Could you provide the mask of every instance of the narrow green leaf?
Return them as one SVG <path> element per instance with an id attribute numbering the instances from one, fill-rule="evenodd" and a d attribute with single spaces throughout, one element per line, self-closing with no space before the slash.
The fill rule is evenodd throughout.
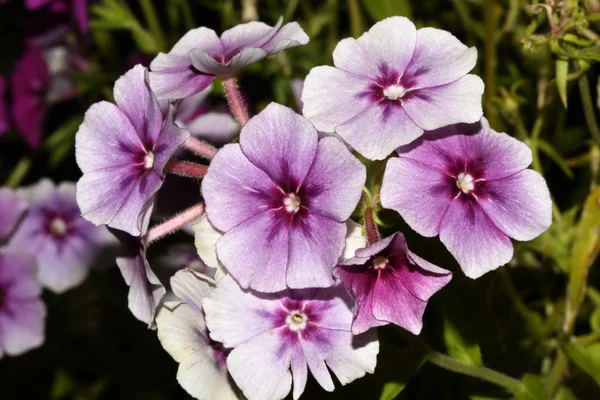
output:
<path id="1" fill-rule="evenodd" d="M 585 347 L 578 343 L 574 342 L 568 342 L 564 344 L 564 349 L 569 358 L 584 372 L 590 376 L 600 386 L 600 344 L 597 344 Z"/>
<path id="2" fill-rule="evenodd" d="M 408 383 L 421 367 L 427 359 L 427 353 L 424 349 L 413 347 L 402 350 L 394 346 L 388 345 L 383 345 L 375 376 L 379 379 L 383 380 L 383 387 L 380 395 L 379 400 L 394 400 L 404 389 Z"/>
<path id="3" fill-rule="evenodd" d="M 448 354 L 452 357 L 471 365 L 482 366 L 482 358 L 480 348 L 476 341 L 471 337 L 469 329 L 470 324 L 466 320 L 462 306 L 454 296 L 445 295 L 444 326 L 444 341 L 446 345 Z"/>
<path id="4" fill-rule="evenodd" d="M 567 81 L 569 66 L 567 59 L 558 59 L 556 62 L 556 78 L 557 86 L 560 98 L 565 108 L 567 108 Z"/>
<path id="5" fill-rule="evenodd" d="M 546 390 L 543 383 L 539 377 L 535 375 L 527 374 L 523 377 L 523 389 L 515 395 L 514 400 L 550 400 L 550 396 Z"/>
<path id="6" fill-rule="evenodd" d="M 411 17 L 412 12 L 409 0 L 362 0 L 363 4 L 366 10 L 373 19 L 373 20 L 378 21 L 391 16 L 402 16 Z"/>
<path id="7" fill-rule="evenodd" d="M 558 165 L 566 176 L 573 179 L 574 176 L 572 171 L 568 165 L 563 157 L 547 142 L 541 139 L 537 139 L 537 144 L 540 150 L 541 150 Z"/>
<path id="8" fill-rule="evenodd" d="M 565 387 L 560 387 L 554 399 L 555 400 L 578 400 L 578 399 L 575 395 L 569 388 Z"/>

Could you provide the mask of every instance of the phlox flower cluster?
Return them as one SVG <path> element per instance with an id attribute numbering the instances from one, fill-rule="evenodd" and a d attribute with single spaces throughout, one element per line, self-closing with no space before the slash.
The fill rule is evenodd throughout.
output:
<path id="1" fill-rule="evenodd" d="M 283 105 L 272 103 L 251 118 L 233 75 L 241 69 L 272 54 L 307 43 L 308 37 L 297 23 L 267 25 L 256 21 L 239 25 L 219 35 L 204 26 L 186 33 L 168 54 L 159 54 L 147 69 L 138 64 L 114 83 L 115 104 L 103 101 L 90 107 L 76 137 L 76 156 L 83 175 L 77 185 L 77 202 L 84 218 L 96 225 L 107 225 L 122 242 L 124 252 L 116 261 L 129 288 L 129 307 L 136 317 L 157 330 L 162 345 L 179 364 L 177 380 L 196 399 L 282 399 L 291 392 L 295 400 L 303 394 L 310 373 L 325 391 L 335 390 L 331 372 L 343 386 L 375 370 L 379 348 L 376 327 L 392 324 L 419 335 L 428 300 L 451 281 L 452 273 L 411 252 L 402 231 L 380 238 L 373 210 L 380 206 L 397 211 L 412 229 L 424 237 L 438 236 L 468 277 L 476 278 L 510 261 L 513 251 L 511 240 L 531 240 L 551 225 L 551 200 L 545 181 L 538 173 L 527 169 L 533 158 L 526 144 L 490 128 L 482 113 L 483 81 L 471 73 L 478 55 L 448 32 L 431 28 L 418 29 L 405 17 L 391 17 L 376 24 L 359 39 L 343 39 L 333 52 L 334 66 L 317 66 L 303 82 L 294 82 L 303 116 Z M 151 227 L 155 199 L 169 173 L 200 180 L 203 201 Z M 159 239 L 192 223 L 197 255 L 184 246 L 171 249 L 159 262 L 175 271 L 168 291 L 146 259 L 146 248 Z M 214 78 L 222 79 L 232 115 L 210 118 L 212 130 L 198 120 L 207 114 L 202 105 Z M 367 169 L 355 153 L 386 166 L 375 187 L 381 187 L 380 196 L 371 196 L 372 187 L 365 188 Z"/>

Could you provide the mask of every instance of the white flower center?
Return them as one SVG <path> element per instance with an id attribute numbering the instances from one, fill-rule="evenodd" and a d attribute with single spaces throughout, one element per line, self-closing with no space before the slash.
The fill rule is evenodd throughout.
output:
<path id="1" fill-rule="evenodd" d="M 377 256 L 373 261 L 373 268 L 376 270 L 380 271 L 384 269 L 389 266 L 389 261 L 387 258 L 382 256 Z"/>
<path id="2" fill-rule="evenodd" d="M 472 176 L 470 174 L 466 173 L 460 173 L 457 178 L 456 184 L 459 189 L 460 189 L 466 194 L 473 190 L 474 188 L 474 180 Z"/>
<path id="3" fill-rule="evenodd" d="M 287 197 L 283 201 L 286 211 L 290 213 L 296 213 L 299 211 L 301 202 L 299 198 L 293 193 L 289 193 Z"/>
<path id="4" fill-rule="evenodd" d="M 155 157 L 153 152 L 148 152 L 150 153 L 147 153 L 144 159 L 144 167 L 145 169 L 149 169 L 153 168 L 154 164 L 154 161 Z"/>
<path id="5" fill-rule="evenodd" d="M 286 321 L 290 330 L 295 331 L 301 330 L 305 328 L 307 324 L 307 315 L 302 312 L 297 310 L 292 312 L 287 316 Z"/>
<path id="6" fill-rule="evenodd" d="M 63 236 L 67 233 L 68 229 L 68 226 L 65 220 L 61 218 L 57 217 L 56 217 L 54 218 L 53 218 L 50 224 L 50 228 L 51 232 L 58 236 Z"/>
<path id="7" fill-rule="evenodd" d="M 391 100 L 397 100 L 403 97 L 406 93 L 406 89 L 401 85 L 391 85 L 384 89 L 383 93 L 385 97 Z"/>

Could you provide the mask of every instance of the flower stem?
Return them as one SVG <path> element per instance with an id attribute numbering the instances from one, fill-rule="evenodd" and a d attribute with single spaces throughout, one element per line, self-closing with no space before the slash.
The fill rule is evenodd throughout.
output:
<path id="1" fill-rule="evenodd" d="M 364 223 L 368 242 L 369 246 L 380 240 L 380 235 L 373 215 L 374 211 L 373 208 L 366 208 L 364 215 Z"/>
<path id="2" fill-rule="evenodd" d="M 600 145 L 600 131 L 595 115 L 594 105 L 593 105 L 589 87 L 589 83 L 587 75 L 583 74 L 579 79 L 578 84 L 581 98 L 584 109 L 585 118 L 589 129 L 593 139 L 599 147 Z"/>
<path id="3" fill-rule="evenodd" d="M 217 149 L 209 144 L 193 137 L 189 137 L 183 145 L 187 149 L 193 152 L 198 155 L 207 159 L 211 159 L 216 153 Z"/>
<path id="4" fill-rule="evenodd" d="M 170 159 L 167 163 L 165 167 L 165 171 L 177 175 L 185 177 L 194 178 L 200 178 L 204 177 L 207 171 L 208 167 L 204 165 L 197 164 L 192 162 Z"/>
<path id="5" fill-rule="evenodd" d="M 248 120 L 249 120 L 249 116 L 246 108 L 246 104 L 237 84 L 235 77 L 231 76 L 223 77 L 222 80 L 228 102 L 230 110 L 232 114 L 240 125 L 241 126 L 245 125 Z"/>
<path id="6" fill-rule="evenodd" d="M 204 214 L 205 208 L 204 203 L 199 203 L 183 211 L 170 219 L 152 227 L 147 233 L 143 239 L 144 243 L 149 245 L 159 239 L 180 229 L 189 223 L 195 220 Z"/>
<path id="7" fill-rule="evenodd" d="M 495 127 L 497 122 L 497 111 L 494 105 L 494 98 L 496 94 L 496 83 L 495 85 L 497 62 L 496 45 L 496 29 L 497 21 L 496 0 L 483 0 L 484 8 L 483 13 L 485 37 L 485 42 L 484 52 L 485 56 L 484 73 L 484 79 L 486 92 L 484 108 L 491 127 Z"/>
<path id="8" fill-rule="evenodd" d="M 505 388 L 514 393 L 520 391 L 523 387 L 520 381 L 496 371 L 485 367 L 468 364 L 438 352 L 433 351 L 428 355 L 428 361 L 433 364 L 451 371 L 481 379 Z"/>

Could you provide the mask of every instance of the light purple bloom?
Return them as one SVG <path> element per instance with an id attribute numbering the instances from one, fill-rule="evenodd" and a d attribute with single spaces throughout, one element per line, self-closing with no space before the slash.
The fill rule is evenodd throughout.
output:
<path id="1" fill-rule="evenodd" d="M 479 77 L 466 74 L 474 67 L 477 57 L 476 48 L 468 48 L 448 32 L 430 27 L 417 30 L 411 21 L 403 17 L 391 17 L 377 23 L 358 39 L 347 38 L 339 42 L 333 54 L 334 67 L 324 66 L 314 67 L 306 78 L 302 97 L 304 115 L 321 131 L 338 133 L 344 140 L 365 157 L 375 160 L 383 159 L 400 146 L 411 142 L 423 134 L 424 130 L 431 130 L 457 123 L 474 123 L 482 117 L 481 101 L 484 85 Z"/>
<path id="2" fill-rule="evenodd" d="M 88 110 L 76 136 L 76 158 L 83 175 L 77 184 L 77 201 L 85 218 L 97 225 L 105 224 L 111 227 L 125 231 L 134 236 L 138 236 L 147 228 L 154 203 L 154 198 L 165 177 L 164 168 L 170 157 L 189 137 L 190 133 L 174 124 L 171 111 L 164 121 L 157 99 L 147 84 L 147 71 L 142 65 L 137 65 L 116 81 L 114 88 L 115 105 L 105 101 L 94 104 Z"/>
<path id="3" fill-rule="evenodd" d="M 232 348 L 226 361 L 229 371 L 235 382 L 249 400 L 269 400 L 283 399 L 290 392 L 293 378 L 293 398 L 298 399 L 304 390 L 309 369 L 319 384 L 327 391 L 334 391 L 334 384 L 327 367 L 332 370 L 342 385 L 374 372 L 379 346 L 374 329 L 360 336 L 353 336 L 350 330 L 352 322 L 351 299 L 342 285 L 321 289 L 288 290 L 273 294 L 262 294 L 242 290 L 229 275 L 219 281 L 216 289 L 203 302 L 207 325 L 212 339 L 223 343 L 226 348 Z"/>
<path id="4" fill-rule="evenodd" d="M 343 251 L 347 220 L 358 203 L 365 180 L 365 167 L 345 147 L 338 139 L 329 137 L 319 140 L 315 129 L 309 122 L 291 109 L 272 102 L 266 109 L 249 121 L 242 129 L 239 144 L 228 144 L 214 156 L 202 185 L 208 218 L 213 226 L 225 234 L 217 243 L 218 258 L 242 287 L 265 292 L 275 292 L 286 288 L 327 287 L 333 285 L 332 271 Z"/>
<path id="5" fill-rule="evenodd" d="M 451 272 L 440 268 L 417 256 L 408 249 L 404 236 L 398 232 L 367 247 L 356 251 L 356 256 L 336 267 L 335 272 L 357 301 L 352 328 L 353 334 L 360 334 L 371 328 L 393 323 L 417 335 L 422 329 L 422 318 L 429 298 L 451 280 Z"/>
<path id="6" fill-rule="evenodd" d="M 31 254 L 37 260 L 39 281 L 44 286 L 57 293 L 61 293 L 81 283 L 89 273 L 91 266 L 101 258 L 116 242 L 105 228 L 99 228 L 80 218 L 80 212 L 75 199 L 75 184 L 64 182 L 57 186 L 47 179 L 42 180 L 29 188 L 22 189 L 19 193 L 29 204 L 29 208 L 10 240 L 9 247 Z"/>
<path id="7" fill-rule="evenodd" d="M 51 84 L 51 77 L 42 52 L 35 48 L 30 48 L 21 58 L 16 64 L 11 79 L 11 84 L 13 101 L 12 108 L 12 115 L 16 128 L 30 147 L 35 148 L 39 146 L 42 138 L 44 123 L 48 106 L 46 97 Z"/>
<path id="8" fill-rule="evenodd" d="M 231 75 L 242 68 L 283 50 L 308 43 L 309 38 L 295 21 L 282 26 L 282 17 L 273 28 L 261 22 L 255 21 L 239 25 L 226 31 L 219 37 L 213 30 L 203 27 L 191 30 L 180 39 L 168 54 L 160 53 L 151 64 L 150 78 L 152 87 L 159 99 L 178 99 L 187 97 L 197 93 L 207 87 L 213 80 L 215 75 L 226 76 Z"/>
<path id="9" fill-rule="evenodd" d="M 181 386 L 193 397 L 200 400 L 235 400 L 239 398 L 230 380 L 227 368 L 227 350 L 223 348 L 221 344 L 212 340 L 209 336 L 201 301 L 214 290 L 214 282 L 190 270 L 180 270 L 171 279 L 171 286 L 174 293 L 180 300 L 167 302 L 163 304 L 156 318 L 159 340 L 167 352 L 180 364 L 177 375 L 177 379 Z"/>
<path id="10" fill-rule="evenodd" d="M 12 356 L 18 355 L 40 346 L 45 341 L 45 328 L 46 308 L 40 297 L 42 291 L 36 277 L 36 267 L 35 260 L 27 254 L 5 249 L 0 249 L 0 359 L 6 354 Z"/>
<path id="11" fill-rule="evenodd" d="M 158 306 L 166 291 L 164 286 L 150 267 L 146 257 L 146 246 L 138 237 L 134 237 L 124 232 L 112 229 L 111 230 L 121 243 L 123 253 L 115 260 L 126 283 L 129 287 L 128 300 L 128 306 L 133 315 L 139 320 L 148 324 L 148 328 L 154 328 L 154 317 Z"/>
<path id="12" fill-rule="evenodd" d="M 7 188 L 0 188 L 0 242 L 8 238 L 10 234 L 14 231 L 23 214 L 27 208 L 27 202 L 13 191 Z"/>
<path id="13" fill-rule="evenodd" d="M 4 133 L 9 129 L 10 123 L 8 111 L 7 106 L 5 101 L 6 89 L 7 87 L 5 79 L 0 75 L 0 136 Z"/>
<path id="14" fill-rule="evenodd" d="M 540 174 L 526 168 L 532 161 L 532 153 L 528 146 L 504 133 L 496 133 L 483 118 L 480 124 L 468 125 L 456 125 L 425 134 L 419 141 L 398 149 L 398 158 L 389 159 L 384 175 L 381 192 L 381 200 L 384 207 L 398 211 L 411 228 L 423 236 L 430 237 L 438 235 L 468 277 L 476 278 L 511 261 L 513 248 L 510 238 L 523 241 L 530 240 L 547 230 L 552 223 L 551 200 L 546 183 Z"/>

